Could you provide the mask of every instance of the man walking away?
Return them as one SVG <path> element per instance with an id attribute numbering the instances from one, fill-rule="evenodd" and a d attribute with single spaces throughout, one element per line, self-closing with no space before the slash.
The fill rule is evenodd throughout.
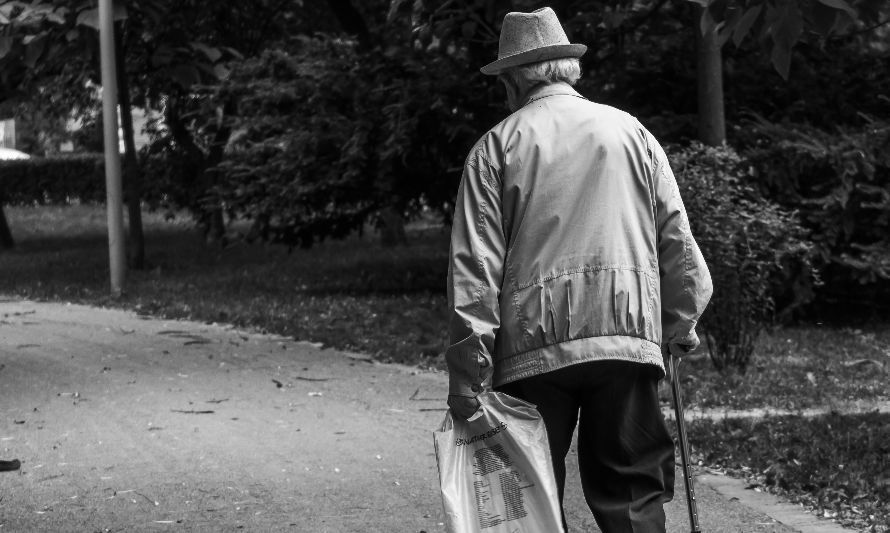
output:
<path id="1" fill-rule="evenodd" d="M 535 404 L 545 421 L 561 500 L 565 483 L 565 459 L 577 424 L 580 473 L 585 499 L 604 533 L 665 532 L 663 503 L 673 498 L 674 448 L 659 408 L 656 386 L 665 373 L 661 346 L 668 344 L 688 352 L 700 343 L 694 328 L 712 293 L 710 274 L 690 230 L 686 212 L 665 153 L 653 136 L 631 114 L 586 100 L 571 87 L 580 77 L 579 60 L 587 46 L 570 43 L 554 11 L 546 7 L 531 13 L 508 13 L 503 21 L 497 60 L 480 69 L 485 74 L 499 76 L 512 114 L 481 137 L 468 155 L 457 198 L 452 232 L 448 282 L 451 344 L 446 353 L 450 377 L 449 405 L 456 416 L 471 417 L 478 407 L 477 394 L 491 387 Z"/>

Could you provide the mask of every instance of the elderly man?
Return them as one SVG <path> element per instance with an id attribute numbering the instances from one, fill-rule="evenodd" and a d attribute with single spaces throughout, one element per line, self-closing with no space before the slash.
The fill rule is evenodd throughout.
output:
<path id="1" fill-rule="evenodd" d="M 665 374 L 662 345 L 688 351 L 700 344 L 694 328 L 713 291 L 708 269 L 690 231 L 687 216 L 664 151 L 650 133 L 630 114 L 588 101 L 571 87 L 580 77 L 579 60 L 587 46 L 570 43 L 554 12 L 546 7 L 531 13 L 508 13 L 503 21 L 497 60 L 480 69 L 485 74 L 499 76 L 512 114 L 485 134 L 469 152 L 457 198 L 452 233 L 448 283 L 451 344 L 446 353 L 450 377 L 449 405 L 455 415 L 470 418 L 479 405 L 475 395 L 490 387 L 536 404 L 546 425 L 561 500 L 565 481 L 565 459 L 577 424 L 580 473 L 586 501 L 603 532 L 665 532 L 664 503 L 673 497 L 674 449 L 659 408 L 657 383 Z"/>

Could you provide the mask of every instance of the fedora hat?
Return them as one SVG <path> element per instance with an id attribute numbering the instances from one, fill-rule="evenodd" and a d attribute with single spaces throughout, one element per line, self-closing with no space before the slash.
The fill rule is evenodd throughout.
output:
<path id="1" fill-rule="evenodd" d="M 510 12 L 504 18 L 500 34 L 497 60 L 482 67 L 480 71 L 487 75 L 496 75 L 506 69 L 520 65 L 561 58 L 579 58 L 588 50 L 586 45 L 569 43 L 567 36 L 554 11 L 548 6 L 530 13 Z"/>

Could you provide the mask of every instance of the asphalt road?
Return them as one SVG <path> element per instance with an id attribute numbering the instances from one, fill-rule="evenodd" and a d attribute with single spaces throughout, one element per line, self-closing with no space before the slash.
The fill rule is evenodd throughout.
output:
<path id="1" fill-rule="evenodd" d="M 444 532 L 444 522 L 431 432 L 442 422 L 447 384 L 445 374 L 375 363 L 365 358 L 279 337 L 244 332 L 222 325 L 145 319 L 132 313 L 70 305 L 11 301 L 0 302 L 0 459 L 21 459 L 21 470 L 0 473 L 0 532 L 215 531 L 382 532 Z M 798 530 L 779 523 L 736 495 L 726 495 L 701 482 L 697 489 L 704 532 L 790 532 Z M 598 531 L 585 505 L 575 476 L 567 488 L 567 512 L 573 532 Z M 681 478 L 677 476 L 677 499 L 667 507 L 670 532 L 689 532 Z"/>

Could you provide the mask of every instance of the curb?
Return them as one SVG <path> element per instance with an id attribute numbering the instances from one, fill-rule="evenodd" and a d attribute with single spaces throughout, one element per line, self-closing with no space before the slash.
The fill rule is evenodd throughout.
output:
<path id="1" fill-rule="evenodd" d="M 805 512 L 802 508 L 793 504 L 781 501 L 774 495 L 747 489 L 744 481 L 722 475 L 709 473 L 695 476 L 697 482 L 707 485 L 729 500 L 737 500 L 742 504 L 766 515 L 780 523 L 798 531 L 808 533 L 846 533 L 857 530 L 842 527 L 838 524 Z"/>

